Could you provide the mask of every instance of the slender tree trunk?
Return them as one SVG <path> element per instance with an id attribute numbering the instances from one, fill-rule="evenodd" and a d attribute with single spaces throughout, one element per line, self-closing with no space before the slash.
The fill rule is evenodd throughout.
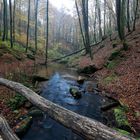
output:
<path id="1" fill-rule="evenodd" d="M 37 29 L 38 23 L 38 4 L 39 0 L 36 0 L 35 3 L 35 55 L 37 51 L 38 46 L 37 48 L 37 35 L 38 27 Z"/>
<path id="2" fill-rule="evenodd" d="M 85 40 L 82 28 L 82 23 L 81 22 L 80 15 L 78 7 L 77 0 L 75 0 L 75 3 L 78 17 L 80 28 L 81 33 L 83 41 L 84 46 L 86 46 Z"/>
<path id="3" fill-rule="evenodd" d="M 26 53 L 28 49 L 29 39 L 29 34 L 30 22 L 30 8 L 31 0 L 28 0 L 29 4 L 28 2 L 28 17 L 27 30 L 27 34 L 26 47 Z"/>
<path id="4" fill-rule="evenodd" d="M 8 11 L 7 0 L 5 0 L 5 28 L 6 26 L 5 35 L 5 39 L 8 40 L 8 12 L 7 14 Z"/>
<path id="5" fill-rule="evenodd" d="M 15 42 L 15 18 L 16 14 L 15 16 L 16 4 L 16 0 L 14 0 L 13 13 L 13 42 Z"/>
<path id="6" fill-rule="evenodd" d="M 48 64 L 47 60 L 48 62 L 48 36 L 49 30 L 48 32 L 49 26 L 49 18 L 48 14 L 49 10 L 49 0 L 47 0 L 46 5 L 46 58 L 45 62 L 46 68 Z"/>
<path id="7" fill-rule="evenodd" d="M 2 28 L 3 20 L 2 22 L 3 18 L 3 5 L 1 1 L 0 5 L 1 9 L 0 10 L 0 18 L 1 16 L 0 23 L 0 38 L 2 34 Z"/>
<path id="8" fill-rule="evenodd" d="M 138 8 L 138 0 L 136 0 L 136 7 L 134 15 L 134 20 L 133 27 L 133 31 L 135 31 L 136 21 Z"/>
<path id="9" fill-rule="evenodd" d="M 121 40 L 123 44 L 124 50 L 127 50 L 128 47 L 126 43 L 125 42 L 125 33 L 124 29 L 125 25 L 125 20 L 124 22 L 125 18 L 125 8 L 126 10 L 125 5 L 125 0 L 116 0 L 116 7 L 117 19 L 118 31 L 119 37 Z"/>
<path id="10" fill-rule="evenodd" d="M 93 24 L 94 28 L 94 39 L 95 43 L 97 43 L 96 34 L 96 25 L 97 13 L 97 4 L 95 0 L 95 13 L 94 26 Z"/>
<path id="11" fill-rule="evenodd" d="M 130 26 L 130 16 L 129 5 L 129 1 L 131 0 L 127 0 L 127 24 L 128 32 L 130 32 L 131 31 Z"/>
<path id="12" fill-rule="evenodd" d="M 102 31 L 101 22 L 102 24 L 101 19 L 101 13 L 100 4 L 100 0 L 96 0 L 97 4 L 98 14 L 99 28 L 99 37 L 101 40 L 102 36 Z"/>
<path id="13" fill-rule="evenodd" d="M 90 44 L 89 33 L 89 28 L 88 13 L 88 0 L 82 0 L 82 8 L 83 22 L 84 29 L 85 39 L 86 47 L 85 45 L 86 53 L 89 54 L 91 59 L 93 58 L 92 55 Z"/>
<path id="14" fill-rule="evenodd" d="M 106 0 L 104 0 L 104 37 L 106 33 Z"/>
<path id="15" fill-rule="evenodd" d="M 13 24 L 12 17 L 12 5 L 11 0 L 9 0 L 9 8 L 10 22 L 10 45 L 12 49 L 13 47 L 13 25 L 12 22 Z"/>
<path id="16" fill-rule="evenodd" d="M 20 17 L 19 16 L 18 25 L 18 32 L 20 36 L 21 34 L 21 17 Z M 21 16 L 21 5 L 21 1 L 19 1 L 19 15 Z"/>
<path id="17" fill-rule="evenodd" d="M 7 0 L 3 0 L 3 6 L 4 4 L 3 11 L 3 29 L 4 27 L 3 32 L 2 41 L 4 41 L 8 39 L 8 25 L 7 21 L 8 23 L 7 14 Z"/>

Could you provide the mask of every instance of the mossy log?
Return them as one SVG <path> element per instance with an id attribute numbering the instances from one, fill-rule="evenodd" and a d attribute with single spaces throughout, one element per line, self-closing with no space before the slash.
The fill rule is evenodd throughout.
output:
<path id="1" fill-rule="evenodd" d="M 19 93 L 20 93 L 28 99 L 33 104 L 39 108 L 44 111 L 52 118 L 66 127 L 72 130 L 76 133 L 82 136 L 86 139 L 91 140 L 134 140 L 134 138 L 122 135 L 116 131 L 93 119 L 91 119 L 87 117 L 82 116 L 78 114 L 64 108 L 38 95 L 34 92 L 28 88 L 19 83 L 0 78 L 0 84 L 9 88 Z M 0 125 L 0 129 L 2 130 L 6 130 L 7 126 L 8 125 Z M 11 136 L 9 135 L 9 131 L 6 133 L 3 134 L 8 136 L 7 137 L 11 140 Z M 15 140 L 17 140 L 16 138 L 15 136 Z"/>

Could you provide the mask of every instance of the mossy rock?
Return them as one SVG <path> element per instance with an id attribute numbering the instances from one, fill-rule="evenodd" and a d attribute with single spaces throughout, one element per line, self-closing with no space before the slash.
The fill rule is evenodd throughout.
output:
<path id="1" fill-rule="evenodd" d="M 35 60 L 35 56 L 31 54 L 28 53 L 27 55 L 27 59 L 28 58 L 32 60 Z"/>
<path id="2" fill-rule="evenodd" d="M 78 69 L 78 71 L 76 72 L 86 74 L 90 74 L 94 73 L 100 69 L 98 68 L 94 65 L 89 65 L 89 66 L 82 68 Z"/>
<path id="3" fill-rule="evenodd" d="M 114 111 L 115 118 L 117 125 L 118 128 L 129 132 L 132 132 L 132 130 L 127 118 L 124 110 L 122 109 L 124 108 L 119 107 L 117 108 L 115 108 Z"/>
<path id="4" fill-rule="evenodd" d="M 71 87 L 70 90 L 69 90 L 71 95 L 76 99 L 80 99 L 82 96 L 81 92 L 76 88 L 75 87 Z"/>
<path id="5" fill-rule="evenodd" d="M 36 84 L 35 83 L 37 82 L 41 82 L 50 80 L 49 79 L 49 77 L 45 77 L 40 75 L 34 75 L 30 78 L 32 78 L 32 83 Z"/>
<path id="6" fill-rule="evenodd" d="M 43 116 L 43 112 L 41 110 L 37 109 L 33 109 L 33 111 L 31 108 L 31 111 L 29 111 L 28 115 L 34 117 L 42 117 Z"/>
<path id="7" fill-rule="evenodd" d="M 32 117 L 30 116 L 28 117 L 27 117 L 22 120 L 17 124 L 15 128 L 15 132 L 18 136 L 22 136 L 27 132 L 31 125 L 32 121 Z"/>

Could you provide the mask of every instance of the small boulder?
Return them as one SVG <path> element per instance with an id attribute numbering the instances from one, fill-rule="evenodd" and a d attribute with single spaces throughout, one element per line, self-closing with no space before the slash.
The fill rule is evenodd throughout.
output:
<path id="1" fill-rule="evenodd" d="M 80 99 L 82 96 L 81 92 L 76 88 L 72 87 L 73 88 L 69 88 L 71 89 L 69 90 L 71 95 L 76 99 Z"/>
<path id="2" fill-rule="evenodd" d="M 89 66 L 82 68 L 78 69 L 77 73 L 78 72 L 79 73 L 88 74 L 92 74 L 99 70 L 99 68 L 98 68 L 94 65 L 89 65 Z"/>
<path id="3" fill-rule="evenodd" d="M 37 109 L 33 109 L 33 111 L 31 108 L 31 111 L 29 111 L 28 115 L 34 117 L 42 117 L 43 116 L 43 112 L 41 110 Z"/>
<path id="4" fill-rule="evenodd" d="M 36 84 L 34 83 L 39 82 L 47 81 L 50 80 L 46 77 L 45 77 L 38 75 L 33 75 L 32 78 L 32 83 Z"/>

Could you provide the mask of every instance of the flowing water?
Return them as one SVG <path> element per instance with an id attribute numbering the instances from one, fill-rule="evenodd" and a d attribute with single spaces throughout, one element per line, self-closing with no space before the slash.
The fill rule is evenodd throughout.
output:
<path id="1" fill-rule="evenodd" d="M 97 120 L 103 123 L 104 117 L 100 109 L 105 99 L 101 96 L 97 94 L 94 92 L 88 92 L 87 88 L 90 84 L 93 88 L 96 87 L 96 83 L 92 81 L 85 81 L 83 85 L 79 85 L 76 80 L 75 81 L 77 75 L 74 71 L 66 69 L 66 68 L 62 70 L 59 66 L 57 70 L 55 66 L 55 70 L 51 71 L 51 75 L 50 80 L 45 82 L 42 87 L 42 92 L 41 96 L 42 96 L 47 99 L 68 109 L 80 114 Z M 43 118 L 35 118 L 33 119 L 33 123 L 31 127 L 27 133 L 22 139 L 23 140 L 80 140 L 84 139 L 73 132 L 69 129 L 68 129 L 49 117 L 45 112 Z M 84 92 L 82 92 L 82 98 L 77 100 L 73 98 L 71 94 L 70 95 L 69 90 L 71 87 L 75 87 Z M 44 68 L 41 71 L 45 72 Z"/>

